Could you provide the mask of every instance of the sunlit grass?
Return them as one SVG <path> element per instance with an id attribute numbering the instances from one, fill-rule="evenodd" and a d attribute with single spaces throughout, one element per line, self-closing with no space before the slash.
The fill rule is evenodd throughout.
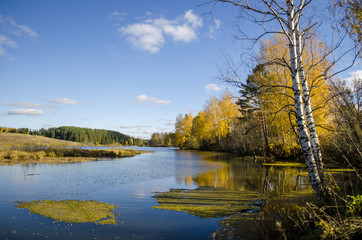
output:
<path id="1" fill-rule="evenodd" d="M 141 153 L 140 151 L 129 149 L 123 149 L 115 148 L 104 150 L 93 149 L 89 150 L 76 148 L 82 146 L 82 144 L 73 142 L 54 139 L 39 136 L 11 133 L 0 133 L 0 165 L 5 165 L 23 163 L 57 163 L 80 162 L 89 161 L 104 158 L 118 158 L 134 156 Z"/>
<path id="2" fill-rule="evenodd" d="M 76 223 L 85 223 L 108 224 L 117 224 L 117 221 L 115 219 L 115 213 L 111 213 L 115 210 L 113 209 L 120 206 L 113 205 L 98 201 L 90 201 L 68 200 L 55 201 L 53 200 L 36 200 L 38 201 L 25 202 L 21 202 L 15 207 L 19 208 L 28 209 L 30 213 L 42 215 L 42 216 L 56 220 L 57 222 Z"/>
<path id="3" fill-rule="evenodd" d="M 0 133 L 0 147 L 31 147 L 36 146 L 57 147 L 72 147 L 81 146 L 85 144 L 68 141 L 55 139 L 39 136 L 23 134 L 15 133 Z"/>
<path id="4" fill-rule="evenodd" d="M 75 148 L 46 148 L 42 149 L 32 148 L 20 150 L 7 148 L 0 148 L 0 164 L 6 164 L 29 163 L 55 163 L 78 162 L 87 161 L 104 158 L 116 158 L 129 157 L 134 156 L 141 153 L 140 151 L 132 149 L 118 149 L 96 150 L 94 149 L 90 150 Z"/>

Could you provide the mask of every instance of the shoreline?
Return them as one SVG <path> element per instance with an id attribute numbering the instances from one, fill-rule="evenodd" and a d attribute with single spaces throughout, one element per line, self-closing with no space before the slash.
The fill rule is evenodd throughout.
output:
<path id="1" fill-rule="evenodd" d="M 25 150 L 12 150 L 0 152 L 0 166 L 6 165 L 10 165 L 36 163 L 52 163 L 56 164 L 67 163 L 77 163 L 84 162 L 101 160 L 122 158 L 129 157 L 133 157 L 140 154 L 149 153 L 153 151 L 142 151 L 130 149 L 119 149 L 97 150 L 63 149 L 65 148 L 56 149 L 52 149 L 34 150 L 23 151 Z"/>
<path id="2" fill-rule="evenodd" d="M 38 159 L 30 159 L 20 160 L 4 159 L 0 159 L 0 166 L 7 166 L 21 164 L 30 164 L 45 163 L 52 164 L 71 163 L 77 163 L 93 161 L 106 159 L 108 158 L 104 158 L 84 157 L 66 157 L 58 158 L 48 157 L 50 158 Z"/>

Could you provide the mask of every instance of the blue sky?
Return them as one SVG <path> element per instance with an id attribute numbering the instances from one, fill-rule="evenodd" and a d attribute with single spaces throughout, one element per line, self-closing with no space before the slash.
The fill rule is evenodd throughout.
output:
<path id="1" fill-rule="evenodd" d="M 191 0 L 175 1 L 163 0 L 147 1 L 97 0 L 77 1 L 71 0 L 53 1 L 1 0 L 0 5 L 0 126 L 13 127 L 26 127 L 34 129 L 63 126 L 75 126 L 115 130 L 137 137 L 148 138 L 152 132 L 173 131 L 177 114 L 192 112 L 196 113 L 202 109 L 205 102 L 211 97 L 222 93 L 224 87 L 215 80 L 224 61 L 224 53 L 238 58 L 241 47 L 236 45 L 232 34 L 235 33 L 234 23 L 237 12 L 235 8 L 225 6 L 212 9 L 212 5 L 200 5 L 204 0 Z M 244 25 L 245 31 L 254 31 L 250 25 Z M 356 75 L 358 70 L 354 69 Z"/>

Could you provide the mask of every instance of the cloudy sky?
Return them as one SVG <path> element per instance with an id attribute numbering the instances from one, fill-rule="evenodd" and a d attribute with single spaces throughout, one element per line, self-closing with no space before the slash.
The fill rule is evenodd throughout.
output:
<path id="1" fill-rule="evenodd" d="M 0 126 L 11 127 L 26 127 L 34 129 L 63 126 L 75 126 L 115 130 L 137 137 L 148 138 L 152 132 L 173 131 L 176 117 L 179 113 L 198 112 L 210 97 L 220 95 L 225 88 L 215 80 L 224 61 L 224 55 L 239 56 L 241 47 L 234 41 L 236 9 L 227 6 L 214 8 L 203 0 L 186 0 L 180 1 L 158 0 L 153 1 L 139 0 L 130 1 L 116 0 L 99 1 L 94 0 L 82 1 L 67 0 L 55 1 L 1 0 L 0 5 Z M 354 74 L 361 75 L 361 70 L 355 69 L 345 77 L 350 77 Z M 253 31 L 252 27 L 243 25 L 244 31 Z"/>

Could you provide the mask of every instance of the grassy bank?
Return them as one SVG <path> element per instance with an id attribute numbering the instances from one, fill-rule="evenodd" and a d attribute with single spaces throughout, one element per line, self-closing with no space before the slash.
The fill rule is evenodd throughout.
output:
<path id="1" fill-rule="evenodd" d="M 90 161 L 103 158 L 114 158 L 131 157 L 142 153 L 136 150 L 130 149 L 118 149 L 96 150 L 88 150 L 76 148 L 54 148 L 36 149 L 36 148 L 24 150 L 17 150 L 6 148 L 0 149 L 0 165 L 3 164 L 10 165 L 8 164 L 29 163 L 56 163 L 79 162 Z"/>
<path id="2" fill-rule="evenodd" d="M 83 146 L 84 144 L 68 141 L 55 139 L 39 136 L 23 134 L 15 133 L 6 133 L 2 132 L 1 134 L 0 132 L 0 147 L 32 147 L 36 146 L 53 147 L 72 147 Z"/>
<path id="3" fill-rule="evenodd" d="M 131 157 L 141 153 L 140 151 L 129 149 L 118 149 L 116 148 L 104 150 L 88 150 L 77 148 L 84 145 L 79 143 L 36 136 L 23 134 L 9 133 L 0 133 L 0 165 L 8 165 L 22 163 L 58 163 L 79 162 L 90 161 L 103 158 L 114 158 Z"/>

